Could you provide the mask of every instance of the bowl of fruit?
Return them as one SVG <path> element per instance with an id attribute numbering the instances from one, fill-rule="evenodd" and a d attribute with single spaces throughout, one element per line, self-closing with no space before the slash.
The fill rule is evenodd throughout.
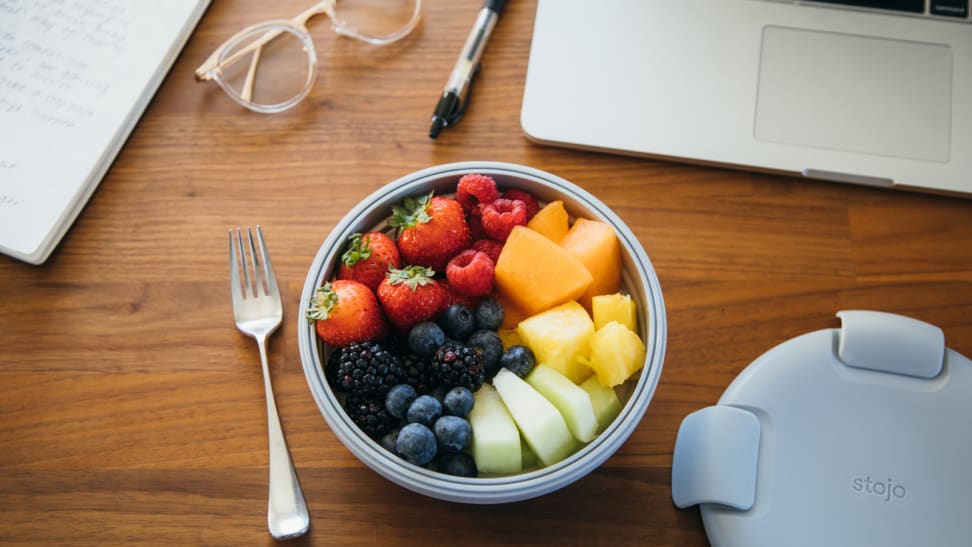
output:
<path id="1" fill-rule="evenodd" d="M 311 391 L 331 430 L 356 457 L 382 476 L 410 490 L 439 499 L 480 504 L 512 502 L 543 495 L 580 479 L 608 459 L 637 428 L 657 386 L 664 358 L 667 325 L 660 284 L 643 246 L 618 216 L 586 190 L 560 177 L 529 167 L 497 162 L 464 162 L 433 167 L 404 176 L 374 192 L 342 218 L 323 243 L 310 267 L 301 296 L 298 333 L 302 365 Z"/>

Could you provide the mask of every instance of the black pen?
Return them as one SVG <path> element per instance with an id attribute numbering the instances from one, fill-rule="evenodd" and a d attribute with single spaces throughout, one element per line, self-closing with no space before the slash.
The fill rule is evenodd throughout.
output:
<path id="1" fill-rule="evenodd" d="M 469 91 L 473 81 L 479 69 L 479 62 L 489 37 L 505 5 L 506 0 L 486 0 L 469 35 L 432 116 L 432 123 L 429 135 L 434 140 L 445 127 L 458 122 L 465 110 Z"/>

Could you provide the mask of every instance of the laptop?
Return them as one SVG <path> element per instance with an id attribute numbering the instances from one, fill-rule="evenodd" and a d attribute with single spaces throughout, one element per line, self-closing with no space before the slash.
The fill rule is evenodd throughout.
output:
<path id="1" fill-rule="evenodd" d="M 524 92 L 520 123 L 528 138 L 541 143 L 804 176 L 810 178 L 972 197 L 972 22 L 968 0 L 849 0 L 842 2 L 800 2 L 776 0 L 539 0 Z"/>

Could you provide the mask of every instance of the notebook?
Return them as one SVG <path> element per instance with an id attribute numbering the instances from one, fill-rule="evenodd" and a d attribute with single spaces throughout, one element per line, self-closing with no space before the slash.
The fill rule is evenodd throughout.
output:
<path id="1" fill-rule="evenodd" d="M 726 166 L 851 183 L 969 196 L 972 192 L 972 29 L 967 0 L 855 0 L 851 4 L 773 0 L 539 0 L 524 92 L 520 123 L 528 137 L 541 143 Z"/>
<path id="2" fill-rule="evenodd" d="M 92 195 L 208 5 L 209 0 L 168 0 L 164 2 L 101 0 L 86 2 L 63 2 L 47 0 L 7 0 L 0 3 L 0 252 L 32 264 L 44 263 Z"/>

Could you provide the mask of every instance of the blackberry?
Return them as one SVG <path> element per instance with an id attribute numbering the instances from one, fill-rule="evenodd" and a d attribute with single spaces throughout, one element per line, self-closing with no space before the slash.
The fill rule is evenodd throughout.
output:
<path id="1" fill-rule="evenodd" d="M 376 439 L 398 426 L 400 421 L 388 413 L 383 402 L 367 395 L 352 394 L 347 397 L 344 407 L 348 415 L 357 426 L 369 436 Z"/>
<path id="2" fill-rule="evenodd" d="M 434 387 L 431 364 L 429 357 L 421 357 L 410 351 L 407 351 L 398 355 L 399 360 L 405 373 L 405 382 L 413 387 L 420 394 L 429 393 Z"/>
<path id="3" fill-rule="evenodd" d="M 482 361 L 482 351 L 459 343 L 447 342 L 438 349 L 431 362 L 434 380 L 438 384 L 450 387 L 465 387 L 474 392 L 480 388 L 485 380 L 485 373 Z"/>
<path id="4" fill-rule="evenodd" d="M 383 346 L 375 341 L 352 344 L 336 351 L 331 357 L 332 361 L 336 360 L 336 364 L 328 366 L 334 370 L 334 388 L 347 393 L 361 395 L 372 394 L 381 399 L 393 385 L 406 382 L 406 375 L 398 359 Z"/>

